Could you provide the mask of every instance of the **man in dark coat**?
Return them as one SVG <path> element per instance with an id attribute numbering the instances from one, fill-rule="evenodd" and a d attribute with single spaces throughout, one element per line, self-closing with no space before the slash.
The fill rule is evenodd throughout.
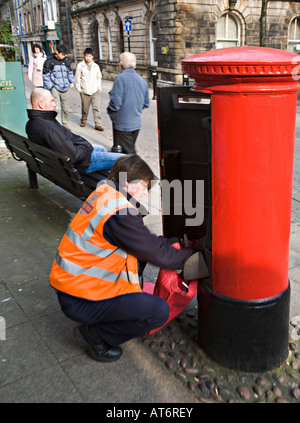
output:
<path id="1" fill-rule="evenodd" d="M 87 140 L 67 129 L 56 120 L 55 101 L 50 91 L 40 88 L 35 88 L 31 94 L 31 98 L 32 110 L 28 110 L 28 114 L 29 120 L 26 125 L 26 133 L 31 141 L 65 155 L 69 157 L 77 168 L 81 174 L 90 173 L 99 170 L 109 170 L 115 162 L 122 154 L 107 152 L 103 146 L 90 144 Z"/>

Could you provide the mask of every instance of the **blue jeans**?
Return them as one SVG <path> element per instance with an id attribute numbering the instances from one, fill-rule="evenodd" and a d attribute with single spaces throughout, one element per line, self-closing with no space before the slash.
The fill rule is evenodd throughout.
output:
<path id="1" fill-rule="evenodd" d="M 113 165 L 117 159 L 124 155 L 124 154 L 108 152 L 106 150 L 103 146 L 99 145 L 93 145 L 93 150 L 91 154 L 91 161 L 90 165 L 86 171 L 87 174 L 90 173 L 94 172 L 98 170 L 110 170 Z"/>

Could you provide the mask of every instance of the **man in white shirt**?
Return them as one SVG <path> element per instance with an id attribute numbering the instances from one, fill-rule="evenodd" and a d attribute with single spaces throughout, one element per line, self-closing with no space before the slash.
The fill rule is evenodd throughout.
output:
<path id="1" fill-rule="evenodd" d="M 103 131 L 102 121 L 100 113 L 100 101 L 101 81 L 102 75 L 99 67 L 93 60 L 93 50 L 87 47 L 84 51 L 84 60 L 77 65 L 75 76 L 75 85 L 81 96 L 82 114 L 80 126 L 85 128 L 90 106 L 92 103 L 92 108 L 96 130 Z"/>

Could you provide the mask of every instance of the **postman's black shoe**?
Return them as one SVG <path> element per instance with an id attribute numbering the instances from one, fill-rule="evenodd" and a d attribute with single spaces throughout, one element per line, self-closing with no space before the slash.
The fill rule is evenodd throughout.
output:
<path id="1" fill-rule="evenodd" d="M 79 344 L 87 347 L 93 359 L 102 362 L 109 362 L 118 360 L 122 354 L 122 349 L 119 347 L 112 347 L 105 342 L 99 335 L 95 334 L 88 329 L 87 325 L 80 325 L 75 328 L 73 332 L 74 338 Z"/>

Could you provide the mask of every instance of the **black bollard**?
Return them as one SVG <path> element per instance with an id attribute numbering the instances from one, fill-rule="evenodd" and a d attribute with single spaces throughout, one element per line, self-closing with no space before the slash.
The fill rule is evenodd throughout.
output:
<path id="1" fill-rule="evenodd" d="M 156 98 L 156 93 L 157 79 L 158 77 L 157 72 L 156 70 L 152 70 L 153 87 L 153 95 L 152 99 L 155 100 Z"/>
<path id="2" fill-rule="evenodd" d="M 187 74 L 183 73 L 183 86 L 189 86 L 189 76 Z"/>

